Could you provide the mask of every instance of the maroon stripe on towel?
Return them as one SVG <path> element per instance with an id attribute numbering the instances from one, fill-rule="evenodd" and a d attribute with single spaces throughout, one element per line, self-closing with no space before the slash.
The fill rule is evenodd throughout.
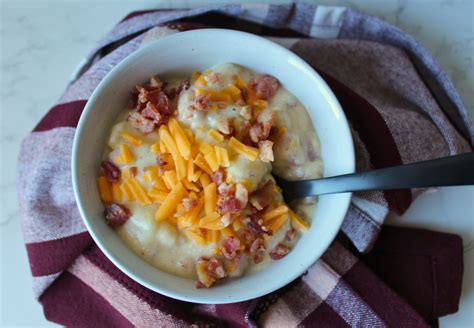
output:
<path id="1" fill-rule="evenodd" d="M 350 325 L 326 303 L 322 302 L 319 306 L 304 319 L 301 323 L 301 327 L 317 327 L 326 328 L 324 327 L 333 328 L 343 328 L 350 327 Z"/>
<path id="2" fill-rule="evenodd" d="M 36 126 L 33 130 L 33 132 L 43 131 L 50 130 L 54 128 L 63 127 L 76 127 L 83 110 L 87 102 L 86 100 L 79 100 L 71 102 L 63 104 L 52 107 L 49 111 Z"/>
<path id="3" fill-rule="evenodd" d="M 93 289 L 78 278 L 68 272 L 64 272 L 46 291 L 39 300 L 43 306 L 46 319 L 64 326 L 79 327 L 132 327 L 132 324 L 107 301 Z"/>
<path id="4" fill-rule="evenodd" d="M 244 320 L 247 311 L 252 301 L 244 301 L 246 302 L 241 302 L 228 304 L 216 305 L 216 312 L 219 318 L 225 318 L 226 324 L 227 324 L 233 327 L 248 327 Z"/>
<path id="5" fill-rule="evenodd" d="M 431 319 L 454 313 L 458 310 L 461 293 L 463 270 L 463 250 L 462 239 L 456 235 L 419 229 L 384 226 L 372 251 L 362 258 L 379 277 L 383 277 L 384 282 L 392 288 L 410 304 L 426 319 Z"/>
<path id="6" fill-rule="evenodd" d="M 354 129 L 359 133 L 360 137 L 366 146 L 370 154 L 372 164 L 377 168 L 381 168 L 403 164 L 401 157 L 396 144 L 384 120 L 378 111 L 369 102 L 346 86 L 328 74 L 318 70 L 318 71 L 334 92 L 337 97 Z M 411 205 L 412 197 L 409 189 L 403 190 L 394 190 L 384 191 L 384 195 L 387 200 L 390 209 L 401 215 Z"/>
<path id="7" fill-rule="evenodd" d="M 115 280 L 153 308 L 159 309 L 161 311 L 184 321 L 193 322 L 199 321 L 204 322 L 207 324 L 219 324 L 219 321 L 197 316 L 191 313 L 193 304 L 173 299 L 157 293 L 139 284 L 124 274 L 102 253 L 98 247 L 95 244 L 86 250 L 83 254 L 86 258 L 103 271 L 105 272 Z"/>
<path id="8" fill-rule="evenodd" d="M 30 243 L 26 244 L 26 247 L 29 259 L 31 271 L 33 276 L 41 276 L 48 275 L 60 272 L 66 269 L 83 251 L 87 247 L 92 243 L 92 239 L 88 232 L 83 232 L 78 234 L 58 239 L 35 243 Z"/>
<path id="9" fill-rule="evenodd" d="M 363 263 L 359 261 L 343 276 L 343 280 L 356 293 L 360 296 L 363 300 L 378 316 L 382 320 L 390 327 L 427 327 L 427 323 L 423 319 L 410 305 L 404 301 L 394 292 L 388 287 L 369 269 Z"/>

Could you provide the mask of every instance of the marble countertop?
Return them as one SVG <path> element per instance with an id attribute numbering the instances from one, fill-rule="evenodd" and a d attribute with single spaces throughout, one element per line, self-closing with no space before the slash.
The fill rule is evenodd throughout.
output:
<path id="1" fill-rule="evenodd" d="M 40 2 L 0 0 L 0 195 L 0 291 L 0 327 L 25 326 L 44 327 L 53 325 L 44 319 L 40 305 L 34 300 L 31 288 L 31 281 L 26 252 L 21 235 L 15 183 L 16 159 L 21 141 L 62 93 L 75 67 L 98 40 L 108 32 L 111 27 L 131 11 L 162 7 L 181 7 L 202 5 L 205 1 L 114 1 L 90 2 L 45 0 Z M 330 1 L 314 1 L 314 3 L 343 5 L 377 15 L 413 35 L 429 50 L 445 69 L 459 91 L 464 102 L 474 117 L 474 2 L 469 0 L 386 0 Z M 465 271 L 462 297 L 459 312 L 441 319 L 439 324 L 443 327 L 467 327 L 474 323 L 474 187 L 453 187 L 422 195 L 401 218 L 391 217 L 389 222 L 396 224 L 424 227 L 461 234 L 465 248 Z"/>

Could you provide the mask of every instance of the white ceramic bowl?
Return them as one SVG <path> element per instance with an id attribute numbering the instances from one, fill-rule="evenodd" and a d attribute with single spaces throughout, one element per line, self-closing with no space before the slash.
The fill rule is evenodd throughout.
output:
<path id="1" fill-rule="evenodd" d="M 75 195 L 80 212 L 93 239 L 110 260 L 127 275 L 139 283 L 157 292 L 176 299 L 200 303 L 218 304 L 248 300 L 271 292 L 287 284 L 305 272 L 324 252 L 337 234 L 350 203 L 351 193 L 321 196 L 308 232 L 304 233 L 294 248 L 287 256 L 256 273 L 225 282 L 209 289 L 196 289 L 193 281 L 163 272 L 145 262 L 126 247 L 114 231 L 105 223 L 103 209 L 96 185 L 96 178 L 110 129 L 117 116 L 126 106 L 131 90 L 138 84 L 143 84 L 153 74 L 189 73 L 227 62 L 237 63 L 256 71 L 273 75 L 302 102 L 309 112 L 320 139 L 324 166 L 324 177 L 353 172 L 355 164 L 353 144 L 350 131 L 344 113 L 332 92 L 320 76 L 304 61 L 288 50 L 270 41 L 254 35 L 230 30 L 214 29 L 202 29 L 167 36 L 136 51 L 121 62 L 101 81 L 88 102 L 78 124 L 74 141 L 72 156 L 72 176 Z"/>

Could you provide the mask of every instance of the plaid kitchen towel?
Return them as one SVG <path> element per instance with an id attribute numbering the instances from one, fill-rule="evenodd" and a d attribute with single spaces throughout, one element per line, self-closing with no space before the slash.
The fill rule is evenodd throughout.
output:
<path id="1" fill-rule="evenodd" d="M 218 27 L 238 29 L 268 37 L 292 50 L 318 70 L 334 91 L 350 121 L 357 154 L 357 170 L 365 170 L 429 159 L 471 151 L 474 134 L 474 127 L 453 85 L 427 51 L 408 35 L 378 19 L 349 9 L 297 3 L 290 5 L 229 5 L 180 10 L 140 12 L 130 15 L 115 27 L 90 54 L 61 98 L 23 142 L 18 164 L 18 186 L 24 236 L 32 270 L 35 293 L 43 305 L 48 319 L 67 325 L 94 325 L 180 326 L 198 324 L 243 326 L 247 325 L 288 326 L 318 324 L 322 326 L 425 326 L 426 321 L 457 310 L 461 284 L 462 267 L 460 239 L 455 236 L 418 231 L 406 232 L 411 236 L 425 236 L 431 243 L 412 243 L 417 252 L 397 251 L 396 256 L 404 266 L 392 266 L 395 279 L 387 280 L 389 287 L 339 242 L 335 242 L 321 259 L 313 265 L 303 277 L 281 290 L 256 300 L 228 305 L 198 305 L 173 300 L 152 292 L 132 281 L 111 264 L 93 243 L 82 222 L 72 192 L 70 165 L 71 148 L 76 125 L 87 100 L 101 79 L 121 60 L 144 44 L 166 35 L 188 29 Z M 404 190 L 356 193 L 342 229 L 357 250 L 364 252 L 372 248 L 388 211 L 403 213 L 421 190 Z M 375 248 L 365 261 L 383 276 L 382 259 L 393 256 Z M 389 230 L 381 239 L 398 240 L 403 243 L 403 234 Z M 427 277 L 410 275 L 410 267 L 417 272 L 428 272 Z M 446 248 L 436 248 L 442 241 L 446 242 Z M 411 288 L 419 288 L 419 293 L 410 292 Z M 425 260 L 411 262 L 417 256 Z"/>

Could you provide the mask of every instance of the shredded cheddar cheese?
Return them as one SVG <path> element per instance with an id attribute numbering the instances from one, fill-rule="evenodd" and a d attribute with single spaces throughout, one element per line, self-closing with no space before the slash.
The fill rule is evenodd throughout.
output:
<path id="1" fill-rule="evenodd" d="M 122 194 L 123 199 L 125 199 L 127 201 L 131 201 L 133 200 L 133 196 L 128 186 L 124 181 L 120 186 L 120 190 Z"/>
<path id="2" fill-rule="evenodd" d="M 160 153 L 160 144 L 161 143 L 157 142 L 155 143 L 150 146 L 150 150 L 153 154 L 157 154 Z"/>
<path id="3" fill-rule="evenodd" d="M 155 214 L 155 219 L 159 222 L 165 219 L 173 214 L 177 206 L 185 194 L 185 190 L 183 184 L 179 181 L 168 195 Z"/>
<path id="4" fill-rule="evenodd" d="M 195 158 L 194 160 L 194 164 L 196 165 L 205 172 L 210 175 L 212 175 L 212 171 L 202 154 L 198 154 Z"/>
<path id="5" fill-rule="evenodd" d="M 191 79 L 195 81 L 201 76 L 201 72 L 197 71 L 196 71 L 194 73 L 193 71 L 191 78 L 193 78 Z"/>
<path id="6" fill-rule="evenodd" d="M 151 200 L 149 198 L 147 194 L 137 180 L 133 178 L 126 180 L 126 183 L 132 194 L 134 199 L 136 199 L 140 204 L 141 205 L 147 205 L 151 204 Z"/>
<path id="7" fill-rule="evenodd" d="M 160 140 L 159 143 L 159 148 L 161 153 L 167 153 L 168 151 L 164 142 L 162 141 L 164 140 Z"/>
<path id="8" fill-rule="evenodd" d="M 200 152 L 205 155 L 214 150 L 212 146 L 210 144 L 206 143 L 202 143 L 199 148 Z"/>
<path id="9" fill-rule="evenodd" d="M 176 171 L 172 170 L 168 171 L 166 171 L 163 176 L 163 180 L 169 189 L 173 189 L 174 187 L 178 182 Z"/>
<path id="10" fill-rule="evenodd" d="M 290 209 L 289 213 L 293 226 L 297 229 L 301 231 L 303 231 L 308 230 L 309 226 L 309 224 L 295 213 L 291 210 Z"/>
<path id="11" fill-rule="evenodd" d="M 257 148 L 251 147 L 244 144 L 232 136 L 229 142 L 229 147 L 236 152 L 244 156 L 251 161 L 255 161 L 258 157 L 259 151 Z"/>
<path id="12" fill-rule="evenodd" d="M 173 118 L 171 118 L 168 123 L 170 132 L 175 140 L 176 144 L 181 155 L 184 159 L 188 160 L 190 156 L 191 150 L 191 143 L 190 141 L 178 122 Z"/>
<path id="13" fill-rule="evenodd" d="M 238 231 L 244 227 L 243 223 L 240 220 L 236 220 L 234 221 L 232 226 L 234 231 Z"/>
<path id="14" fill-rule="evenodd" d="M 219 143 L 223 141 L 224 140 L 224 136 L 220 133 L 214 129 L 210 129 L 207 134 L 214 142 Z"/>
<path id="15" fill-rule="evenodd" d="M 108 203 L 113 201 L 113 198 L 111 186 L 109 181 L 104 176 L 100 176 L 102 177 L 97 178 L 97 183 L 99 191 L 100 198 L 101 198 L 103 202 Z"/>
<path id="16" fill-rule="evenodd" d="M 122 200 L 122 192 L 120 188 L 120 184 L 118 183 L 112 183 L 112 197 L 114 202 L 121 202 Z"/>
<path id="17" fill-rule="evenodd" d="M 268 229 L 272 231 L 274 233 L 280 229 L 280 228 L 286 221 L 289 217 L 288 212 L 277 217 L 272 220 L 266 225 Z"/>
<path id="18" fill-rule="evenodd" d="M 206 244 L 206 240 L 200 235 L 197 233 L 190 230 L 186 230 L 186 232 L 185 232 L 188 237 L 196 242 L 201 245 L 205 245 Z"/>
<path id="19" fill-rule="evenodd" d="M 205 211 L 206 215 L 208 215 L 212 214 L 215 210 L 217 202 L 217 187 L 215 183 L 211 183 L 204 187 L 204 191 Z"/>
<path id="20" fill-rule="evenodd" d="M 152 199 L 153 202 L 162 203 L 163 203 L 168 195 L 168 193 L 154 188 L 148 192 L 148 196 Z"/>
<path id="21" fill-rule="evenodd" d="M 198 222 L 199 218 L 198 217 L 204 204 L 204 200 L 205 199 L 201 198 L 198 200 L 198 204 L 195 207 L 191 209 L 189 213 L 186 215 L 180 218 L 178 222 L 178 227 L 179 229 L 183 229 L 192 226 L 196 226 Z"/>
<path id="22" fill-rule="evenodd" d="M 210 238 L 209 237 L 209 242 L 213 244 L 218 244 L 218 243 L 220 239 L 220 232 L 216 230 L 212 230 L 208 232 L 210 233 L 209 234 Z"/>
<path id="23" fill-rule="evenodd" d="M 237 87 L 235 85 L 229 84 L 226 89 L 227 93 L 229 94 L 231 98 L 234 102 L 240 99 L 241 99 L 241 90 Z"/>
<path id="24" fill-rule="evenodd" d="M 122 132 L 121 136 L 122 138 L 130 143 L 135 146 L 140 146 L 143 142 L 143 140 L 127 132 Z"/>
<path id="25" fill-rule="evenodd" d="M 203 189 L 211 183 L 211 180 L 208 174 L 204 173 L 200 175 L 199 180 L 202 187 Z"/>
<path id="26" fill-rule="evenodd" d="M 188 181 L 186 178 L 182 180 L 182 182 L 186 189 L 189 191 L 199 192 L 200 190 L 200 189 L 197 185 L 192 182 Z"/>
<path id="27" fill-rule="evenodd" d="M 267 212 L 262 215 L 262 220 L 265 222 L 270 221 L 270 220 L 282 215 L 288 213 L 288 207 L 284 205 L 282 205 L 278 207 L 271 210 Z"/>
<path id="28" fill-rule="evenodd" d="M 168 149 L 172 156 L 175 164 L 176 172 L 178 180 L 180 180 L 186 177 L 186 167 L 184 159 L 181 155 L 176 145 L 175 141 L 171 135 L 167 126 L 163 124 L 160 128 L 159 133 L 160 138 L 162 139 L 167 149 Z"/>
<path id="29" fill-rule="evenodd" d="M 120 155 L 117 155 L 113 160 L 113 162 L 117 164 L 121 164 L 123 163 L 122 158 Z"/>
<path id="30" fill-rule="evenodd" d="M 221 230 L 221 234 L 226 238 L 231 237 L 235 237 L 236 235 L 234 231 L 229 227 L 227 227 Z"/>
<path id="31" fill-rule="evenodd" d="M 226 91 L 228 90 L 215 90 L 201 89 L 197 88 L 195 92 L 196 97 L 198 97 L 202 95 L 207 95 L 212 102 L 224 102 L 229 103 L 233 100 L 232 99 L 231 95 Z"/>
<path id="32" fill-rule="evenodd" d="M 229 157 L 228 154 L 227 149 L 223 148 L 224 147 L 215 146 L 214 148 L 216 155 L 217 161 L 219 166 L 225 167 L 229 167 L 230 165 Z"/>
<path id="33" fill-rule="evenodd" d="M 127 164 L 132 164 L 134 160 L 133 156 L 129 148 L 126 144 L 122 144 L 118 147 L 120 147 L 121 158 L 124 163 Z"/>
<path id="34" fill-rule="evenodd" d="M 217 171 L 219 168 L 219 164 L 217 160 L 216 154 L 213 148 L 211 148 L 212 150 L 204 156 L 205 159 L 212 171 L 213 172 Z"/>

